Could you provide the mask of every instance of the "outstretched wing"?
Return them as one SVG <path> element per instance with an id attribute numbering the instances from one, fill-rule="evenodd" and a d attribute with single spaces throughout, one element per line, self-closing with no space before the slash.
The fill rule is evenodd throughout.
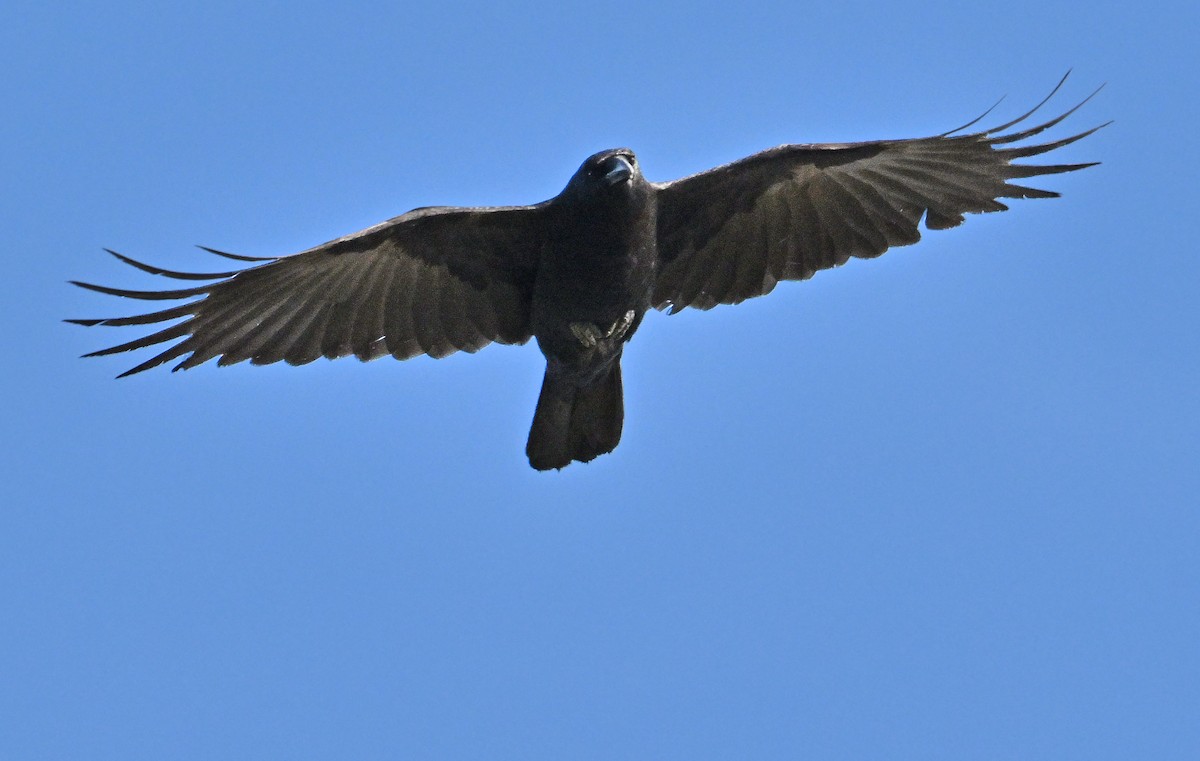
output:
<path id="1" fill-rule="evenodd" d="M 365 361 L 389 354 L 401 360 L 423 353 L 439 358 L 459 350 L 473 352 L 493 341 L 518 344 L 528 340 L 532 284 L 543 237 L 543 205 L 523 207 L 418 209 L 368 229 L 291 256 L 261 259 L 209 251 L 233 259 L 265 263 L 238 271 L 198 274 L 169 271 L 141 263 L 111 251 L 118 259 L 149 273 L 184 280 L 217 280 L 206 285 L 178 290 L 134 291 L 76 282 L 80 287 L 122 297 L 150 300 L 194 299 L 174 308 L 130 317 L 68 320 L 76 324 L 120 326 L 183 320 L 148 336 L 84 356 L 102 356 L 182 339 L 119 377 L 140 372 L 187 354 L 174 369 L 187 369 L 219 356 L 220 366 L 248 360 L 257 365 L 283 361 L 296 365 L 352 354 Z"/>
<path id="2" fill-rule="evenodd" d="M 1011 122 L 983 132 L 955 135 L 979 121 L 930 138 L 841 144 L 785 145 L 684 179 L 657 185 L 659 270 L 653 297 L 654 306 L 675 312 L 687 307 L 707 309 L 719 304 L 731 304 L 770 292 L 779 280 L 804 280 L 820 270 L 842 265 L 851 257 L 875 257 L 892 247 L 917 243 L 922 216 L 927 229 L 945 229 L 962 224 L 964 214 L 1007 210 L 1000 198 L 1056 198 L 1059 193 L 1022 186 L 1009 180 L 1076 170 L 1095 164 L 1021 165 L 1012 160 L 1045 153 L 1090 135 L 1099 127 L 1054 142 L 1004 147 L 1036 135 L 1062 121 L 1084 103 L 1039 126 L 1008 134 L 1000 134 L 1032 115 L 1050 96 L 1034 109 Z"/>

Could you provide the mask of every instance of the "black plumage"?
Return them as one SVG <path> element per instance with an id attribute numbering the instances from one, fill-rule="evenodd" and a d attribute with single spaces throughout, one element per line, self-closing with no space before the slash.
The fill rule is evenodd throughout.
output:
<path id="1" fill-rule="evenodd" d="M 519 344 L 535 336 L 548 363 L 526 450 L 533 468 L 558 468 L 614 450 L 624 421 L 620 355 L 649 309 L 709 308 L 769 293 L 780 280 L 804 280 L 821 270 L 919 241 L 921 219 L 928 230 L 958 226 L 966 214 L 1008 209 L 999 199 L 1056 197 L 1060 194 L 1012 182 L 1035 176 L 1074 171 L 1094 164 L 1027 165 L 1012 162 L 1051 151 L 1092 134 L 1098 127 L 1050 143 L 1023 142 L 1056 125 L 1080 106 L 1032 128 L 1008 132 L 1038 109 L 989 131 L 962 133 L 980 120 L 931 138 L 811 145 L 785 145 L 667 184 L 647 182 L 631 150 L 611 149 L 588 158 L 557 197 L 531 206 L 484 208 L 425 207 L 292 256 L 259 258 L 205 250 L 253 266 L 208 274 L 176 273 L 109 251 L 120 260 L 146 272 L 179 280 L 216 281 L 177 290 L 135 291 L 75 282 L 86 289 L 137 300 L 192 300 L 167 309 L 130 317 L 69 320 L 77 324 L 121 326 L 181 321 L 144 337 L 84 356 L 101 356 L 176 341 L 120 377 L 182 358 L 173 369 L 186 369 L 218 357 L 218 364 L 287 362 L 295 365 L 352 354 L 362 360 L 473 352 L 493 342 Z"/>

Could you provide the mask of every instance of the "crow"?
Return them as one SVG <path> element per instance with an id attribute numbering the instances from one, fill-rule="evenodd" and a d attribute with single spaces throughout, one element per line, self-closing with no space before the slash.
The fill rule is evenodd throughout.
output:
<path id="1" fill-rule="evenodd" d="M 1081 169 L 1098 163 L 1031 165 L 1013 161 L 1042 154 L 1087 137 L 1106 124 L 1051 142 L 1026 142 L 1065 119 L 1097 93 L 1048 122 L 1010 132 L 1050 100 L 1067 78 L 1028 113 L 990 130 L 965 132 L 986 116 L 934 137 L 849 143 L 783 145 L 676 181 L 648 182 L 633 151 L 623 147 L 599 152 L 586 159 L 559 195 L 540 204 L 506 207 L 425 207 L 291 256 L 249 257 L 201 247 L 216 255 L 255 266 L 204 274 L 166 270 L 105 249 L 120 260 L 150 274 L 207 284 L 170 290 L 138 291 L 70 281 L 86 289 L 138 300 L 187 300 L 167 309 L 126 317 L 67 320 L 80 325 L 130 326 L 182 320 L 149 335 L 83 356 L 103 356 L 178 340 L 118 378 L 184 357 L 173 369 L 188 369 L 217 357 L 220 366 L 243 362 L 300 364 L 352 354 L 364 361 L 388 355 L 398 359 L 475 351 L 490 343 L 521 344 L 535 336 L 547 365 L 525 452 L 537 470 L 557 469 L 613 451 L 619 442 L 624 421 L 621 354 L 649 310 L 707 309 L 767 294 L 782 280 L 805 280 L 817 272 L 920 240 L 919 224 L 933 231 L 958 226 L 966 214 L 1007 210 L 999 199 L 1058 197 L 1058 193 L 1015 184 L 1014 180 Z"/>

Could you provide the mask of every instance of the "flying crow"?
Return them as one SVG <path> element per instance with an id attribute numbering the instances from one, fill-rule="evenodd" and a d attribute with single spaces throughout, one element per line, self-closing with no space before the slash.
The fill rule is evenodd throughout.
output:
<path id="1" fill-rule="evenodd" d="M 180 305 L 137 316 L 69 321 L 84 325 L 129 326 L 181 320 L 155 333 L 85 356 L 100 356 L 171 342 L 166 349 L 122 374 L 131 375 L 182 357 L 174 369 L 186 369 L 219 357 L 218 364 L 286 362 L 295 365 L 352 354 L 364 361 L 387 355 L 403 360 L 423 353 L 439 358 L 459 350 L 473 352 L 491 343 L 520 344 L 535 336 L 547 364 L 526 451 L 533 468 L 554 469 L 611 452 L 620 440 L 623 420 L 621 353 L 651 307 L 672 312 L 734 303 L 768 293 L 782 280 L 803 280 L 854 257 L 869 258 L 918 241 L 920 223 L 933 230 L 959 226 L 965 214 L 1006 210 L 1000 199 L 1057 197 L 1054 193 L 1011 181 L 1080 169 L 1094 164 L 1029 165 L 1012 162 L 1071 144 L 1100 127 L 1045 144 L 1026 142 L 1079 109 L 1079 105 L 1041 125 L 1010 131 L 1038 109 L 991 130 L 964 133 L 980 119 L 935 137 L 836 144 L 784 145 L 666 184 L 649 182 L 631 149 L 604 150 L 586 159 L 559 195 L 540 204 L 510 207 L 424 207 L 292 256 L 258 258 L 205 250 L 255 266 L 204 274 L 171 271 L 108 252 L 146 273 L 208 283 L 174 290 L 136 291 L 76 282 L 86 289 L 138 300 L 186 300 Z"/>

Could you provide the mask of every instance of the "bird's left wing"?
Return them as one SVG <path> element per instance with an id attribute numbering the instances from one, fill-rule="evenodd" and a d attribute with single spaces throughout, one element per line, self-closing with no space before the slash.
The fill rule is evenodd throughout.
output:
<path id="1" fill-rule="evenodd" d="M 1012 145 L 1049 129 L 1077 109 L 1081 103 L 1060 116 L 1031 129 L 1001 134 L 1034 112 L 985 132 L 955 135 L 975 122 L 935 137 L 845 144 L 785 145 L 715 169 L 657 186 L 659 267 L 653 298 L 654 307 L 676 311 L 689 307 L 707 309 L 719 304 L 730 304 L 770 292 L 779 280 L 806 280 L 817 271 L 844 264 L 850 257 L 877 257 L 890 247 L 917 243 L 922 216 L 927 229 L 943 229 L 960 225 L 964 214 L 1007 210 L 1000 198 L 1053 198 L 1060 194 L 1015 184 L 1009 180 L 1077 170 L 1094 164 L 1022 165 L 1011 161 L 1044 153 L 1088 136 L 1098 128 L 1049 143 Z"/>
<path id="2" fill-rule="evenodd" d="M 475 351 L 491 342 L 522 343 L 530 338 L 530 301 L 537 260 L 544 239 L 543 205 L 520 207 L 418 209 L 371 228 L 294 255 L 275 258 L 246 257 L 207 250 L 236 260 L 266 263 L 228 272 L 197 274 L 164 270 L 110 251 L 122 261 L 152 274 L 185 280 L 216 280 L 210 284 L 176 290 L 136 291 L 76 282 L 81 287 L 121 297 L 149 300 L 192 299 L 176 307 L 131 317 L 68 320 L 76 324 L 120 326 L 182 321 L 144 337 L 85 356 L 107 355 L 180 340 L 122 375 L 134 374 L 188 354 L 174 369 L 187 369 L 219 356 L 221 366 L 250 359 L 254 365 L 285 361 L 293 365 L 353 354 L 364 361 L 388 354 L 401 360 L 423 353 L 439 358 L 458 350 Z"/>

